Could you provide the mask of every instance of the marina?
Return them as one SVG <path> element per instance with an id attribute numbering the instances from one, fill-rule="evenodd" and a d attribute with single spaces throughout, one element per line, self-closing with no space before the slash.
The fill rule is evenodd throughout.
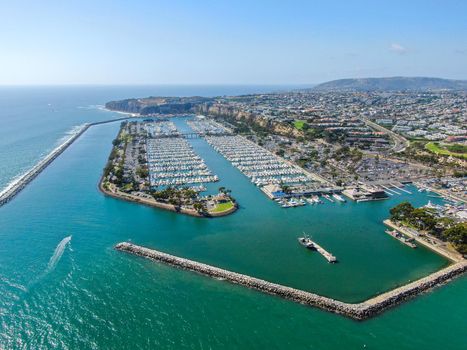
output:
<path id="1" fill-rule="evenodd" d="M 151 187 L 165 186 L 174 186 L 183 185 L 200 184 L 219 181 L 218 175 L 213 175 L 204 162 L 194 151 L 184 138 L 172 137 L 170 138 L 160 138 L 154 139 L 150 137 L 147 141 L 147 157 Z"/>
<path id="2" fill-rule="evenodd" d="M 257 186 L 262 186 L 270 184 L 282 184 L 286 185 L 301 184 L 310 184 L 315 183 L 313 179 L 297 168 L 292 166 L 270 152 L 250 141 L 238 135 L 236 136 L 207 136 L 206 139 L 211 146 L 228 160 Z"/>
<path id="3" fill-rule="evenodd" d="M 203 222 L 198 218 L 152 209 L 126 202 L 103 198 L 95 189 L 95 185 L 102 173 L 102 165 L 108 157 L 111 142 L 117 133 L 118 124 L 94 129 L 41 176 L 37 184 L 31 183 L 31 190 L 24 191 L 24 200 L 19 200 L 2 212 L 14 217 L 8 220 L 2 217 L 3 242 L 7 250 L 24 257 L 11 265 L 31 272 L 26 281 L 41 273 L 41 266 L 31 269 L 30 260 L 47 262 L 57 243 L 69 234 L 73 234 L 72 251 L 67 249 L 57 269 L 56 279 L 50 278 L 33 294 L 40 304 L 46 303 L 64 312 L 65 317 L 72 317 L 81 310 L 66 302 L 73 299 L 73 290 L 61 287 L 60 282 L 69 269 L 70 259 L 74 258 L 83 271 L 65 278 L 73 285 L 90 291 L 95 299 L 112 301 L 118 307 L 94 309 L 99 318 L 112 317 L 118 320 L 122 310 L 118 303 L 123 302 L 132 312 L 124 318 L 137 321 L 133 313 L 158 313 L 157 303 L 151 302 L 156 297 L 168 305 L 175 299 L 184 303 L 185 307 L 173 309 L 187 317 L 186 304 L 195 305 L 201 301 L 203 307 L 214 310 L 226 306 L 224 297 L 211 306 L 213 293 L 221 293 L 231 300 L 232 307 L 251 316 L 251 305 L 260 305 L 262 311 L 254 313 L 255 322 L 268 322 L 264 311 L 281 305 L 281 301 L 255 292 L 245 291 L 247 298 L 233 286 L 213 280 L 210 285 L 208 281 L 163 267 L 147 268 L 147 265 L 107 252 L 117 242 L 128 240 L 196 261 L 202 261 L 222 268 L 348 303 L 355 303 L 404 283 L 409 279 L 422 277 L 445 266 L 436 255 L 426 252 L 424 248 L 408 253 L 403 246 L 384 244 L 391 241 L 381 232 L 381 220 L 386 217 L 391 201 L 406 200 L 408 196 L 377 203 L 348 203 L 344 206 L 323 205 L 305 206 L 285 211 L 267 199 L 238 171 L 201 139 L 192 140 L 193 149 L 221 179 L 219 186 L 228 185 L 245 208 L 231 217 Z M 316 254 L 297 254 L 298 246 L 295 233 L 312 229 L 315 233 L 313 239 L 333 251 L 344 264 L 329 264 Z M 331 328 L 340 318 L 287 302 L 282 303 L 285 312 L 300 312 L 302 322 L 311 322 L 317 327 Z M 22 232 L 25 227 L 35 227 L 35 234 L 45 237 L 30 250 Z M 44 316 L 42 308 L 24 306 L 20 302 L 18 310 L 33 318 Z M 441 293 L 433 293 L 434 303 L 429 312 L 423 302 L 419 310 L 424 315 L 438 314 L 440 308 L 437 302 Z M 100 288 L 101 284 L 109 276 L 115 276 L 112 291 Z M 409 199 L 421 205 L 426 204 L 425 193 L 417 193 Z M 358 280 L 350 279 L 348 290 L 341 288 L 340 281 L 347 276 L 357 276 Z M 384 248 L 384 259 L 377 259 L 382 253 L 362 248 L 374 245 Z M 2 294 L 7 301 L 15 289 L 2 285 Z M 57 186 L 57 180 L 67 177 L 72 188 Z M 48 225 L 43 227 L 31 218 L 40 214 Z M 86 323 L 98 328 L 100 323 L 91 317 L 85 317 Z M 408 309 L 404 307 L 386 316 L 396 318 Z M 423 267 L 408 276 L 407 265 Z M 115 291 L 127 291 L 126 298 L 115 297 Z M 61 327 L 69 322 L 53 321 L 52 327 Z M 203 326 L 210 327 L 210 317 L 201 320 Z M 180 295 L 178 285 L 191 291 Z M 50 212 L 56 213 L 57 221 L 47 218 Z M 94 218 L 91 225 L 82 224 L 89 217 Z M 178 282 L 176 292 L 170 287 L 174 280 Z M 20 237 L 21 250 L 17 245 L 13 237 Z M 5 324 L 12 325 L 16 321 L 8 317 Z M 192 316 L 199 320 L 199 311 L 195 309 Z M 92 307 L 93 303 L 85 301 L 83 307 Z M 374 321 L 384 324 L 386 317 Z M 85 282 L 89 276 L 94 276 L 93 281 Z M 59 206 L 64 201 L 73 205 Z M 366 230 L 359 230 L 363 222 Z M 108 225 L 115 220 L 119 225 Z M 82 159 L 90 165 L 83 166 Z M 42 203 L 38 207 L 30 203 Z M 94 240 L 87 239 L 91 233 Z M 15 277 L 7 275 L 13 282 Z M 9 262 L 5 256 L 2 261 Z"/>
<path id="4" fill-rule="evenodd" d="M 187 123 L 194 131 L 200 135 L 204 136 L 209 135 L 233 135 L 232 130 L 211 119 L 209 119 L 204 116 L 199 115 L 192 119 L 187 121 Z"/>
<path id="5" fill-rule="evenodd" d="M 204 188 L 203 184 L 206 183 L 219 181 L 218 176 L 213 174 L 208 168 L 200 156 L 195 153 L 190 145 L 187 141 L 181 134 L 173 122 L 165 120 L 149 121 L 144 123 L 144 127 L 147 133 L 146 146 L 146 154 L 149 173 L 150 185 L 155 188 L 160 187 L 190 185 L 197 189 Z"/>

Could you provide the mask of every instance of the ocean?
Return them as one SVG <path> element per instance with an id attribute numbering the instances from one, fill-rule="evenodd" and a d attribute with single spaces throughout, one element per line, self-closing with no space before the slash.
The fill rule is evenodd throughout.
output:
<path id="1" fill-rule="evenodd" d="M 422 247 L 412 250 L 386 235 L 381 221 L 387 217 L 389 208 L 406 199 L 421 206 L 431 198 L 410 188 L 412 194 L 402 194 L 381 202 L 328 204 L 284 210 L 273 203 L 202 139 L 189 140 L 221 181 L 213 186 L 227 186 L 240 204 L 240 210 L 231 216 L 214 219 L 194 218 L 105 197 L 97 190 L 97 184 L 119 126 L 118 122 L 92 127 L 56 160 L 11 202 L 0 208 L 0 349 L 363 349 L 462 349 L 467 343 L 465 328 L 467 278 L 463 277 L 370 320 L 360 322 L 247 289 L 117 252 L 113 248 L 117 242 L 129 241 L 178 255 L 349 302 L 357 302 L 433 272 L 447 265 L 446 260 Z M 75 128 L 86 122 L 109 119 L 120 115 L 99 108 L 109 100 L 154 95 L 181 96 L 194 95 L 213 96 L 282 90 L 290 87 L 246 86 L 159 86 L 109 87 L 0 87 L 0 190 L 57 146 Z M 295 240 L 304 230 L 340 259 L 337 265 L 328 264 L 321 256 L 304 250 Z M 175 123 L 186 128 L 186 118 L 178 118 Z"/>

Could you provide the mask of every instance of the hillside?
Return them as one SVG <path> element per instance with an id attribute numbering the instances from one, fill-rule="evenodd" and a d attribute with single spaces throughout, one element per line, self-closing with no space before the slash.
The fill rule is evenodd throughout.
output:
<path id="1" fill-rule="evenodd" d="M 136 99 L 128 99 L 117 101 L 111 101 L 106 103 L 105 107 L 110 110 L 132 113 L 137 113 L 143 115 L 148 115 L 156 113 L 164 114 L 189 112 L 195 106 L 199 104 L 211 100 L 207 98 L 194 96 L 196 97 L 152 97 Z"/>
<path id="2" fill-rule="evenodd" d="M 380 90 L 389 91 L 420 90 L 438 90 L 442 89 L 455 90 L 467 90 L 467 80 L 452 80 L 439 78 L 419 77 L 389 77 L 385 78 L 372 78 L 350 79 L 342 79 L 326 82 L 318 85 L 311 89 L 311 91 L 376 91 Z"/>

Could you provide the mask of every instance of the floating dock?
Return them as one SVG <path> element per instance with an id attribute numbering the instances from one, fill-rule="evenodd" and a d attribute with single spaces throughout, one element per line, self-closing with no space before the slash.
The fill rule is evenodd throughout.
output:
<path id="1" fill-rule="evenodd" d="M 412 194 L 413 193 L 409 191 L 404 189 L 405 188 L 399 187 L 395 184 L 391 184 L 393 183 L 389 184 L 391 185 L 395 188 L 397 188 L 399 190 L 404 192 L 408 194 Z"/>
<path id="2" fill-rule="evenodd" d="M 302 304 L 316 307 L 355 319 L 362 320 L 370 318 L 417 295 L 433 288 L 463 274 L 467 269 L 467 262 L 464 260 L 421 279 L 357 304 L 350 304 L 309 292 L 270 282 L 260 279 L 197 262 L 126 242 L 121 242 L 114 247 L 118 250 L 143 257 L 148 259 L 202 274 L 207 276 L 241 285 L 269 294 L 275 295 Z"/>

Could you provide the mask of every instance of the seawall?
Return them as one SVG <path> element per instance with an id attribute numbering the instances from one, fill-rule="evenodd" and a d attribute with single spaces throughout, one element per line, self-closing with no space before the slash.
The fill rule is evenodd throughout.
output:
<path id="1" fill-rule="evenodd" d="M 45 157 L 38 162 L 37 164 L 24 174 L 11 186 L 3 192 L 0 196 L 0 206 L 4 205 L 17 195 L 20 191 L 24 188 L 51 163 L 61 154 L 77 139 L 92 125 L 90 124 L 85 124 L 80 130 L 65 141 L 59 146 L 52 151 Z"/>
<path id="2" fill-rule="evenodd" d="M 465 261 L 450 266 L 417 281 L 357 304 L 350 304 L 309 292 L 285 286 L 242 274 L 230 271 L 158 251 L 123 241 L 115 246 L 117 250 L 129 253 L 177 267 L 195 272 L 218 279 L 222 279 L 232 283 L 242 285 L 268 294 L 280 296 L 285 299 L 322 309 L 358 320 L 363 320 L 374 316 L 389 308 L 399 304 L 466 272 L 467 265 Z"/>
<path id="3" fill-rule="evenodd" d="M 52 151 L 29 170 L 18 178 L 19 179 L 13 184 L 5 189 L 0 195 L 0 207 L 4 205 L 10 201 L 44 170 L 74 142 L 92 126 L 126 120 L 131 117 L 123 117 L 121 118 L 113 119 L 85 124 L 79 131 L 66 140 Z"/>

